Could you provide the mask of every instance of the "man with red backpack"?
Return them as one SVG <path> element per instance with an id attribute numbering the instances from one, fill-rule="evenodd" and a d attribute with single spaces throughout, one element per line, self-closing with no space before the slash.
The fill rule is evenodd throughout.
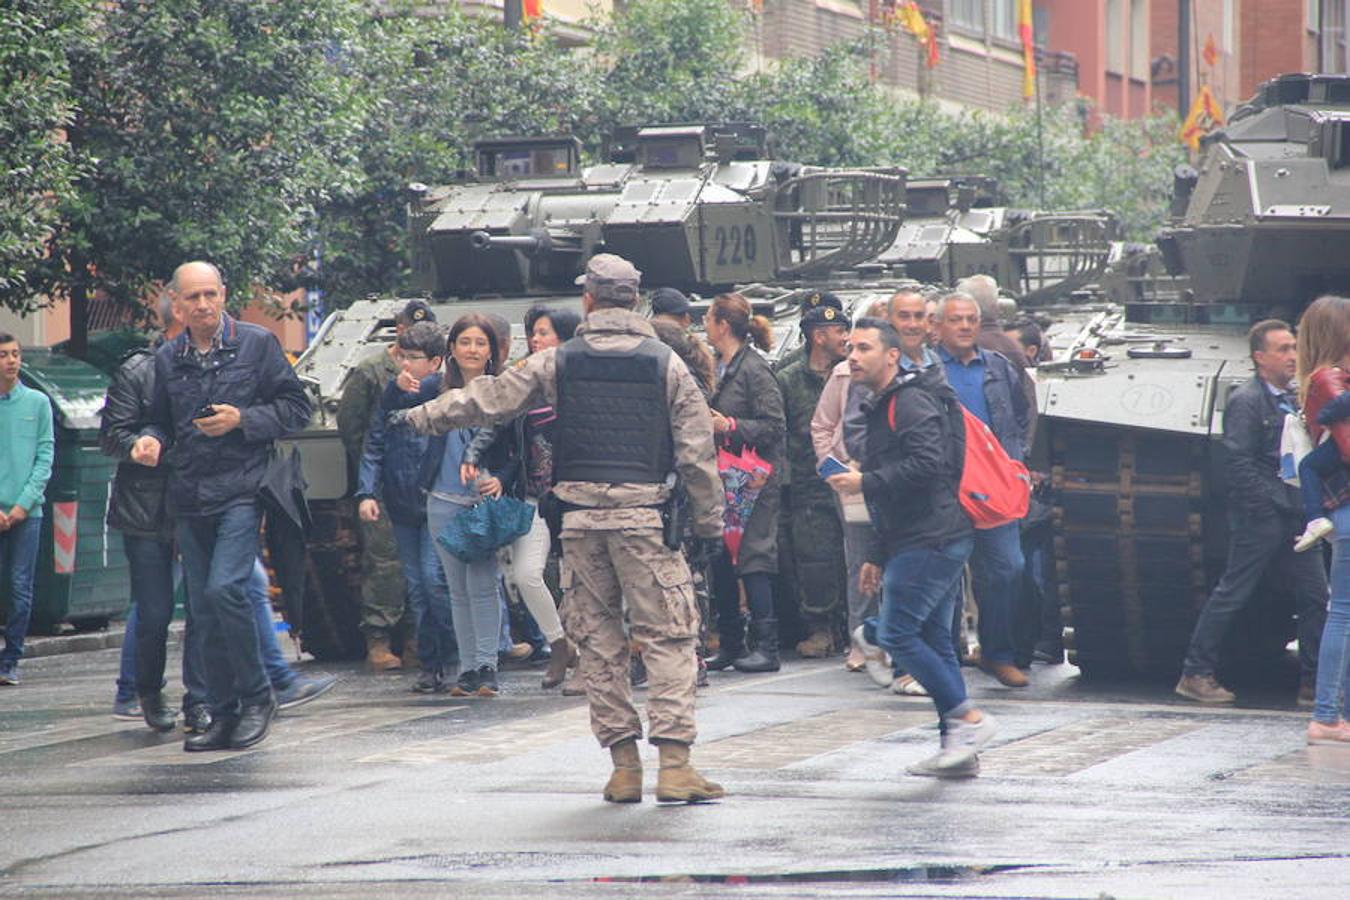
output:
<path id="1" fill-rule="evenodd" d="M 993 737 L 996 727 L 992 717 L 976 709 L 969 701 L 952 643 L 950 626 L 960 590 L 962 572 L 975 544 L 973 529 L 956 496 L 966 450 L 959 403 L 937 365 L 901 371 L 901 338 L 885 320 L 865 317 L 857 321 L 851 334 L 848 361 L 852 380 L 867 385 L 875 396 L 865 403 L 867 427 L 861 470 L 831 475 L 827 483 L 842 495 L 862 494 L 874 531 L 860 579 L 865 592 L 883 589 L 877 642 L 930 693 L 939 715 L 941 752 L 909 768 L 911 774 L 949 778 L 970 777 L 978 773 L 978 751 Z"/>
<path id="2" fill-rule="evenodd" d="M 937 350 L 949 383 L 963 406 L 992 432 L 1010 459 L 1021 462 L 1029 441 L 1030 411 L 1020 372 L 1002 353 L 980 348 L 977 343 L 981 318 L 980 307 L 971 296 L 957 292 L 941 298 L 937 312 L 940 344 Z M 1024 565 L 1018 521 L 975 531 L 975 548 L 970 561 L 979 613 L 980 667 L 1008 687 L 1024 687 L 1030 682 L 1014 663 L 1013 616 L 1021 586 Z"/>

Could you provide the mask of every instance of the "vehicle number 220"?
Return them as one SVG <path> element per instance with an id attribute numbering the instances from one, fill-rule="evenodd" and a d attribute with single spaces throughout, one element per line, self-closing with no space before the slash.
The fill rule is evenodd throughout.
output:
<path id="1" fill-rule="evenodd" d="M 755 261 L 758 243 L 753 225 L 733 226 L 717 226 L 714 231 L 714 237 L 717 247 L 717 266 L 737 265 Z"/>

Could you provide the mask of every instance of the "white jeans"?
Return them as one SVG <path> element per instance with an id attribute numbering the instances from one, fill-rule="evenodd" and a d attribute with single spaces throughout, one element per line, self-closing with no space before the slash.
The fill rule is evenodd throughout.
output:
<path id="1" fill-rule="evenodd" d="M 510 564 L 506 571 L 506 577 L 512 583 L 546 639 L 551 643 L 561 640 L 564 635 L 553 596 L 544 581 L 544 572 L 550 549 L 550 533 L 544 519 L 537 514 L 537 503 L 534 499 L 528 499 L 529 503 L 536 508 L 536 513 L 530 531 L 513 542 L 508 549 Z"/>

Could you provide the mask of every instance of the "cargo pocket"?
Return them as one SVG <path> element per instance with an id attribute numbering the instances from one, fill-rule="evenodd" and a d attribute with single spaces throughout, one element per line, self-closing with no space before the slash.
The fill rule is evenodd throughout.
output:
<path id="1" fill-rule="evenodd" d="M 687 566 L 680 557 L 658 560 L 653 567 L 653 574 L 660 591 L 668 625 L 668 634 L 673 637 L 693 637 L 697 635 L 699 622 L 691 575 Z"/>
<path id="2" fill-rule="evenodd" d="M 572 621 L 573 611 L 576 607 L 573 596 L 573 591 L 575 575 L 573 566 L 569 564 L 564 556 L 560 562 L 559 573 L 559 584 L 562 594 L 558 609 L 560 620 L 567 635 L 571 637 L 579 633 L 578 627 L 579 623 Z"/>

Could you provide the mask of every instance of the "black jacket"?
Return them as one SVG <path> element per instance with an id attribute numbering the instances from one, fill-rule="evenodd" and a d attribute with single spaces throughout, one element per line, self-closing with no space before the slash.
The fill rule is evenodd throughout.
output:
<path id="1" fill-rule="evenodd" d="M 169 465 L 170 499 L 177 515 L 214 515 L 231 506 L 256 500 L 275 440 L 305 428 L 311 413 L 311 403 L 274 335 L 260 327 L 240 322 L 225 314 L 219 343 L 201 362 L 192 351 L 187 331 L 161 346 L 155 354 L 155 397 L 151 415 L 153 425 L 144 432 L 159 437 L 167 450 L 160 463 Z M 197 410 L 210 403 L 235 405 L 241 412 L 241 426 L 215 439 L 202 433 L 192 422 Z"/>
<path id="2" fill-rule="evenodd" d="M 129 535 L 152 538 L 166 542 L 172 540 L 172 522 L 166 510 L 167 469 L 163 466 L 147 467 L 130 461 L 130 451 L 136 439 L 149 424 L 155 384 L 154 348 L 139 348 L 127 354 L 112 377 L 101 415 L 100 446 L 104 454 L 120 461 L 110 489 L 107 518 L 107 526 Z"/>
<path id="3" fill-rule="evenodd" d="M 1230 510 L 1237 515 L 1252 517 L 1266 517 L 1276 514 L 1297 516 L 1299 507 L 1296 491 L 1279 478 L 1279 453 L 1285 414 L 1279 407 L 1278 400 L 1258 375 L 1247 382 L 1234 389 L 1228 398 L 1223 417 L 1224 434 L 1223 443 L 1227 452 L 1226 469 Z"/>
<path id="4" fill-rule="evenodd" d="M 893 383 L 864 404 L 867 420 L 862 486 L 875 537 L 867 554 L 868 561 L 881 565 L 897 552 L 918 547 L 937 547 L 970 534 L 973 528 L 959 504 L 957 493 L 964 460 L 964 429 L 959 427 L 960 404 L 939 365 L 915 372 L 903 372 Z M 891 400 L 894 398 L 894 430 L 891 426 Z"/>

